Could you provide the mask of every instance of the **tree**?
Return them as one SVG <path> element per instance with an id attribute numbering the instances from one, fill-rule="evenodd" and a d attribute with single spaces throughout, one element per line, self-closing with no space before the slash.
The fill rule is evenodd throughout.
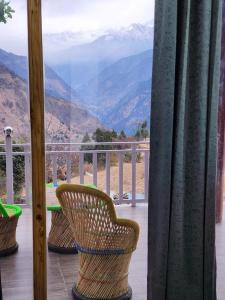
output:
<path id="1" fill-rule="evenodd" d="M 147 121 L 144 121 L 141 125 L 141 137 L 145 139 L 149 136 L 149 133 Z"/>
<path id="2" fill-rule="evenodd" d="M 9 2 L 4 1 L 6 0 L 0 0 L 0 22 L 7 23 L 7 19 L 12 18 L 12 14 L 15 12 L 11 7 L 9 4 L 11 3 Z"/>
<path id="3" fill-rule="evenodd" d="M 25 161 L 24 156 L 20 155 L 15 155 L 17 156 L 13 156 L 13 177 L 14 181 L 13 185 L 14 189 L 15 197 L 20 196 L 22 189 L 24 185 L 25 179 Z M 6 157 L 2 155 L 0 157 L 0 167 L 1 175 L 5 177 L 6 175 Z M 13 147 L 13 151 L 16 152 L 23 152 L 23 147 Z M 2 147 L 0 147 L 0 151 L 3 152 L 4 152 L 4 148 Z M 12 143 L 15 144 L 15 141 Z"/>
<path id="4" fill-rule="evenodd" d="M 138 125 L 138 128 L 134 136 L 138 142 L 141 138 L 141 136 L 140 125 Z"/>
<path id="5" fill-rule="evenodd" d="M 97 128 L 92 137 L 95 142 L 112 142 L 117 138 L 117 134 L 113 129 L 113 131 Z M 98 145 L 93 149 L 98 150 L 109 150 L 113 149 L 113 146 L 111 145 Z M 106 156 L 104 153 L 100 153 L 98 156 L 98 161 L 104 165 L 105 165 L 105 160 Z"/>
<path id="6" fill-rule="evenodd" d="M 113 140 L 113 139 L 117 138 L 117 134 L 114 130 L 112 131 L 99 128 L 97 128 L 95 132 L 94 132 L 92 137 L 95 142 L 112 142 Z"/>
<path id="7" fill-rule="evenodd" d="M 135 136 L 136 140 L 138 141 L 142 139 L 147 139 L 145 138 L 149 137 L 149 133 L 148 124 L 146 120 L 143 122 L 138 124 L 138 127 L 136 132 L 134 136 Z"/>
<path id="8" fill-rule="evenodd" d="M 126 135 L 124 131 L 125 130 L 122 130 L 119 135 L 118 137 L 121 141 L 122 140 L 126 139 L 127 136 Z"/>
<path id="9" fill-rule="evenodd" d="M 90 153 L 85 153 L 84 156 L 84 161 L 88 162 L 89 163 L 93 162 L 92 161 L 92 154 Z M 88 133 L 86 133 L 83 138 L 82 141 L 82 143 L 89 143 L 91 142 L 91 138 L 89 137 Z M 88 146 L 82 145 L 81 148 L 82 151 L 88 150 L 92 150 L 94 149 L 93 146 L 88 145 L 90 146 Z"/>

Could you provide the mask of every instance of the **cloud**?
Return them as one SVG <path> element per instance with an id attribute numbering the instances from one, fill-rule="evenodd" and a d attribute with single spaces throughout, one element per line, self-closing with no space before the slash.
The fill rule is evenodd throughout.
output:
<path id="1" fill-rule="evenodd" d="M 75 31 L 116 28 L 124 26 L 127 26 L 132 23 L 142 23 L 154 20 L 153 19 L 154 13 L 154 0 L 72 0 L 68 1 L 62 0 L 42 0 L 43 29 L 43 33 L 57 33 L 65 31 Z M 17 53 L 20 53 L 27 43 L 27 0 L 11 0 L 10 2 L 12 7 L 16 11 L 12 19 L 5 25 L 0 24 L 1 47 L 13 51 L 13 47 L 17 47 Z"/>
<path id="2" fill-rule="evenodd" d="M 72 1 L 68 4 L 63 0 L 47 0 L 43 2 L 43 19 L 44 31 L 49 31 L 51 32 L 56 31 L 58 32 L 66 30 L 80 30 L 84 29 L 109 28 L 126 26 L 132 23 L 146 22 L 153 20 L 154 4 L 154 0 L 82 0 Z"/>

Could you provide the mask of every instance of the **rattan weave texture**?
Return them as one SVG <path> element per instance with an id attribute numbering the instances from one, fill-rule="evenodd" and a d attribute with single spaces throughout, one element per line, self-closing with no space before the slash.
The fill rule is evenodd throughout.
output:
<path id="1" fill-rule="evenodd" d="M 70 225 L 66 217 L 63 213 L 61 209 L 60 211 L 51 211 L 52 216 L 51 221 L 51 227 L 48 238 L 48 246 L 49 250 L 60 253 L 77 253 L 72 231 L 70 227 Z"/>
<path id="2" fill-rule="evenodd" d="M 3 217 L 0 216 L 0 257 L 3 256 L 9 255 L 13 253 L 17 250 L 18 246 L 17 242 L 16 241 L 16 230 L 19 217 L 17 216 L 12 216 L 7 218 Z"/>
<path id="3" fill-rule="evenodd" d="M 139 233 L 139 227 L 137 223 L 131 220 L 117 219 L 112 200 L 108 195 L 96 189 L 79 185 L 65 184 L 56 189 L 56 193 L 64 213 L 68 220 L 78 247 L 80 258 L 80 268 L 75 286 L 77 291 L 82 295 L 88 299 L 112 299 L 123 296 L 128 293 L 128 270 L 132 252 L 136 249 Z"/>

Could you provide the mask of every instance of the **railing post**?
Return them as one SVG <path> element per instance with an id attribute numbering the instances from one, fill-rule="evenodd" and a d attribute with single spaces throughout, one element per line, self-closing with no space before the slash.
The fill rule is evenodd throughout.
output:
<path id="1" fill-rule="evenodd" d="M 110 197 L 110 153 L 108 152 L 106 152 L 106 192 Z"/>
<path id="2" fill-rule="evenodd" d="M 13 180 L 13 164 L 12 145 L 12 137 L 13 129 L 10 127 L 5 127 L 4 129 L 5 139 L 5 143 L 6 161 L 6 183 L 7 199 L 7 203 L 12 204 L 14 203 L 14 199 Z"/>
<path id="3" fill-rule="evenodd" d="M 52 160 L 53 166 L 53 184 L 56 185 L 57 185 L 57 158 L 56 154 L 53 154 Z"/>
<path id="4" fill-rule="evenodd" d="M 132 207 L 136 207 L 136 165 L 137 155 L 136 148 L 136 144 L 132 144 Z"/>
<path id="5" fill-rule="evenodd" d="M 26 145 L 25 147 L 24 145 L 25 159 L 25 181 L 26 199 L 26 204 L 30 204 L 31 200 L 31 172 L 30 155 L 30 146 Z"/>
<path id="6" fill-rule="evenodd" d="M 67 160 L 66 159 L 67 163 L 67 168 L 66 175 L 67 183 L 71 183 L 71 158 L 70 153 L 68 153 L 66 158 Z"/>
<path id="7" fill-rule="evenodd" d="M 84 154 L 85 153 L 81 152 L 79 154 L 79 172 L 80 180 L 80 184 L 84 184 Z"/>
<path id="8" fill-rule="evenodd" d="M 98 169 L 97 162 L 97 154 L 95 151 L 93 154 L 93 185 L 94 183 L 97 187 L 97 173 Z"/>
<path id="9" fill-rule="evenodd" d="M 149 185 L 149 151 L 145 151 L 144 154 L 144 185 L 145 191 L 144 195 L 145 199 L 145 202 L 148 202 Z"/>
<path id="10" fill-rule="evenodd" d="M 119 152 L 119 203 L 121 204 L 123 201 L 123 153 Z"/>

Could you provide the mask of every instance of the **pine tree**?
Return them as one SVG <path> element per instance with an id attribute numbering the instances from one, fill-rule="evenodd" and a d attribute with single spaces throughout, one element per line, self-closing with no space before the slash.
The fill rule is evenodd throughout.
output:
<path id="1" fill-rule="evenodd" d="M 9 4 L 11 3 L 9 2 L 4 1 L 6 0 L 0 0 L 0 22 L 7 23 L 7 19 L 12 18 L 12 14 L 15 12 L 11 7 Z"/>
<path id="2" fill-rule="evenodd" d="M 138 124 L 138 127 L 134 136 L 135 136 L 136 140 L 139 141 L 142 139 L 147 139 L 145 138 L 149 137 L 149 133 L 148 124 L 146 120 L 143 122 Z"/>
<path id="3" fill-rule="evenodd" d="M 84 161 L 88 162 L 89 163 L 93 162 L 92 161 L 92 154 L 90 153 L 85 153 L 84 156 Z M 86 133 L 83 138 L 82 141 L 82 143 L 90 143 L 91 141 L 91 139 L 88 133 Z M 93 146 L 87 145 L 88 146 L 82 145 L 81 148 L 82 151 L 89 150 L 93 150 L 94 148 Z"/>
<path id="4" fill-rule="evenodd" d="M 141 132 L 141 137 L 145 139 L 149 136 L 149 133 L 147 121 L 144 121 L 141 125 L 141 130 L 140 134 Z"/>
<path id="5" fill-rule="evenodd" d="M 125 130 L 122 130 L 119 135 L 119 139 L 121 140 L 126 139 L 127 136 L 126 135 L 124 131 Z"/>
<path id="6" fill-rule="evenodd" d="M 13 155 L 13 174 L 14 182 L 13 184 L 15 196 L 20 196 L 22 189 L 24 185 L 25 179 L 25 161 L 24 156 L 19 155 L 15 155 L 14 157 Z M 3 177 L 7 176 L 6 175 L 6 157 L 4 156 L 0 156 L 0 172 Z M 24 148 L 20 147 L 13 147 L 13 151 L 16 152 L 22 152 Z M 3 152 L 4 152 L 4 148 L 0 147 L 0 151 Z M 13 144 L 15 144 L 15 141 L 13 141 Z"/>

